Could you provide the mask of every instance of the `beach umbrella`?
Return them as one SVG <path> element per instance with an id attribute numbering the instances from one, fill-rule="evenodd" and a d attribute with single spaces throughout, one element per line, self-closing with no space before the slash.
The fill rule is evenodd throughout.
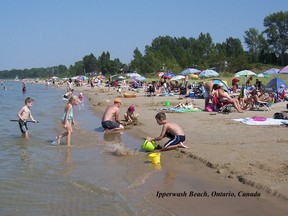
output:
<path id="1" fill-rule="evenodd" d="M 219 73 L 215 72 L 217 71 L 207 69 L 207 70 L 202 71 L 199 75 L 199 78 L 206 78 L 219 76 Z"/>
<path id="2" fill-rule="evenodd" d="M 49 79 L 54 80 L 56 80 L 61 79 L 59 77 L 55 76 L 54 76 Z"/>
<path id="3" fill-rule="evenodd" d="M 96 78 L 100 79 L 104 79 L 106 77 L 104 75 L 100 75 Z"/>
<path id="4" fill-rule="evenodd" d="M 112 80 L 123 80 L 126 78 L 120 75 L 117 74 L 110 77 Z"/>
<path id="5" fill-rule="evenodd" d="M 279 73 L 279 69 L 272 68 L 270 69 L 269 69 L 263 72 L 263 74 L 275 74 Z"/>
<path id="6" fill-rule="evenodd" d="M 188 76 L 193 79 L 199 79 L 198 75 L 194 74 L 189 74 Z"/>
<path id="7" fill-rule="evenodd" d="M 269 78 L 271 76 L 269 74 L 261 73 L 257 75 L 257 77 L 262 78 Z"/>
<path id="8" fill-rule="evenodd" d="M 88 77 L 81 75 L 79 75 L 77 79 L 83 81 L 88 80 Z"/>
<path id="9" fill-rule="evenodd" d="M 143 81 L 147 79 L 143 76 L 132 76 L 134 77 L 130 77 L 133 78 L 135 80 L 139 81 Z"/>
<path id="10" fill-rule="evenodd" d="M 256 76 L 257 74 L 250 70 L 243 70 L 241 71 L 240 71 L 236 73 L 235 73 L 234 77 L 250 76 Z"/>
<path id="11" fill-rule="evenodd" d="M 141 75 L 135 72 L 130 72 L 132 73 L 126 73 L 126 76 L 129 77 L 134 77 L 141 76 Z"/>
<path id="12" fill-rule="evenodd" d="M 279 71 L 279 74 L 288 74 L 288 65 L 286 66 Z"/>
<path id="13" fill-rule="evenodd" d="M 185 78 L 185 76 L 181 75 L 177 75 L 173 77 L 169 80 L 171 81 L 180 80 Z"/>
<path id="14" fill-rule="evenodd" d="M 194 74 L 199 74 L 201 71 L 197 69 L 193 68 L 187 68 L 181 72 L 180 75 L 184 75 L 185 77 L 185 75 Z"/>
<path id="15" fill-rule="evenodd" d="M 168 78 L 169 79 L 170 79 L 175 76 L 175 74 L 171 72 L 166 72 L 164 75 L 164 77 Z"/>
<path id="16" fill-rule="evenodd" d="M 166 73 L 164 72 L 160 72 L 156 73 L 156 76 L 161 77 Z"/>

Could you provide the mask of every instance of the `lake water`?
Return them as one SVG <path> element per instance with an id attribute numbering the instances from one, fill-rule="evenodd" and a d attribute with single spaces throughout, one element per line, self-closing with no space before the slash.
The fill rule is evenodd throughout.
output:
<path id="1" fill-rule="evenodd" d="M 0 95 L 0 106 L 2 123 L 0 125 L 0 136 L 1 140 L 0 151 L 0 215 L 106 215 L 183 215 L 190 211 L 188 207 L 197 209 L 201 200 L 185 199 L 186 204 L 182 208 L 184 213 L 171 211 L 173 203 L 183 204 L 182 200 L 168 200 L 171 206 L 165 206 L 165 200 L 155 199 L 156 192 L 161 190 L 166 192 L 188 190 L 192 188 L 199 190 L 218 190 L 222 191 L 237 190 L 239 186 L 227 185 L 223 186 L 223 182 L 211 182 L 208 177 L 212 175 L 210 170 L 196 162 L 191 164 L 191 174 L 184 173 L 178 168 L 174 170 L 167 153 L 162 159 L 162 165 L 153 165 L 148 162 L 147 153 L 140 151 L 139 147 L 143 141 L 129 136 L 125 133 L 121 134 L 117 133 L 104 136 L 101 126 L 101 120 L 90 111 L 85 103 L 74 108 L 74 113 L 77 123 L 72 136 L 71 147 L 63 145 L 51 145 L 57 135 L 64 130 L 60 121 L 66 101 L 61 98 L 65 90 L 51 86 L 47 86 L 39 84 L 27 84 L 27 90 L 24 95 L 21 90 L 21 82 L 6 82 L 1 86 Z M 253 199 L 247 200 L 239 209 L 239 199 L 235 202 L 224 198 L 215 200 L 211 199 L 205 201 L 206 205 L 198 209 L 199 213 L 208 212 L 207 203 L 211 209 L 219 210 L 219 206 L 228 204 L 231 214 L 237 214 L 243 212 L 244 206 L 246 215 L 249 210 L 255 204 L 263 209 L 261 213 L 269 212 L 269 202 L 265 200 L 259 204 L 258 200 Z M 24 104 L 24 99 L 29 96 L 33 98 L 34 102 L 31 111 L 38 124 L 28 123 L 29 133 L 29 140 L 22 139 L 17 122 L 9 121 L 17 118 L 17 113 Z M 124 145 L 129 151 L 129 156 L 116 156 L 114 150 Z M 214 208 L 209 204 L 215 204 Z M 7 90 L 2 89 L 6 86 Z M 202 179 L 203 174 L 206 178 Z"/>

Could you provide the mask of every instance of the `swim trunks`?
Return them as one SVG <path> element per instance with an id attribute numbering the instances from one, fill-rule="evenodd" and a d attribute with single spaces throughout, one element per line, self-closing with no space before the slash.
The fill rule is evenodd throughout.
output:
<path id="1" fill-rule="evenodd" d="M 164 146 L 164 148 L 168 148 L 167 147 L 179 144 L 180 142 L 184 142 L 185 140 L 185 135 L 175 135 L 175 136 L 168 132 L 166 132 L 166 136 L 170 138 L 171 138 Z"/>
<path id="2" fill-rule="evenodd" d="M 119 127 L 121 125 L 119 123 L 112 121 L 103 121 L 102 123 L 102 127 L 105 129 L 114 129 Z"/>
<path id="3" fill-rule="evenodd" d="M 27 122 L 19 121 L 19 126 L 22 133 L 26 133 L 24 132 L 28 131 Z"/>

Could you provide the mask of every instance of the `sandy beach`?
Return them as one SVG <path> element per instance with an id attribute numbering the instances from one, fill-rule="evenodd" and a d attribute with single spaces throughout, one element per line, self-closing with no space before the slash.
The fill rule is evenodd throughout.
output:
<path id="1" fill-rule="evenodd" d="M 246 111 L 242 113 L 233 112 L 227 115 L 219 113 L 200 112 L 178 113 L 166 112 L 168 120 L 179 124 L 183 128 L 187 138 L 185 144 L 190 148 L 186 149 L 178 149 L 178 152 L 189 157 L 200 161 L 208 166 L 224 177 L 233 179 L 252 186 L 284 199 L 288 199 L 288 187 L 287 182 L 288 164 L 287 155 L 288 151 L 287 146 L 288 139 L 287 134 L 287 127 L 274 125 L 261 126 L 247 125 L 233 120 L 233 119 L 244 118 L 255 116 L 260 116 L 271 118 L 275 112 L 279 112 L 286 109 L 286 102 L 281 102 L 273 105 L 272 110 L 268 111 Z M 123 102 L 120 114 L 123 118 L 125 112 L 130 105 L 134 105 L 137 111 L 140 115 L 138 125 L 129 125 L 125 131 L 135 137 L 144 138 L 148 136 L 154 137 L 159 135 L 161 128 L 155 121 L 155 115 L 164 107 L 165 101 L 170 100 L 171 106 L 175 106 L 181 102 L 190 98 L 179 100 L 178 96 L 164 96 L 146 97 L 143 92 L 137 93 L 137 98 L 125 98 L 114 90 L 110 90 L 103 88 L 91 88 L 85 86 L 78 87 L 77 91 L 82 91 L 95 113 L 100 116 L 108 104 L 112 104 L 115 97 L 120 97 Z M 204 100 L 200 99 L 195 99 L 194 105 L 202 109 L 204 105 Z M 163 146 L 165 139 L 157 143 Z"/>

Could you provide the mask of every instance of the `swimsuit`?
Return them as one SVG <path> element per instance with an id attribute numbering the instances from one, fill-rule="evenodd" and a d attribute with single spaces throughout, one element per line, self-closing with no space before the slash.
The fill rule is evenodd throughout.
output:
<path id="1" fill-rule="evenodd" d="M 184 142 L 185 140 L 185 135 L 173 135 L 169 132 L 167 130 L 165 135 L 169 138 L 171 139 L 164 145 L 164 148 L 168 148 L 167 147 L 179 144 L 180 142 Z"/>
<path id="2" fill-rule="evenodd" d="M 24 132 L 28 131 L 27 122 L 19 121 L 19 126 L 22 133 L 26 133 Z"/>
<path id="3" fill-rule="evenodd" d="M 112 121 L 102 121 L 102 127 L 105 129 L 114 129 L 119 127 L 121 125 L 119 123 Z"/>
<path id="4" fill-rule="evenodd" d="M 69 114 L 68 115 L 67 120 L 71 123 L 73 119 L 73 108 L 71 108 L 71 110 Z M 65 121 L 66 111 L 65 111 L 61 119 L 62 123 L 63 122 Z"/>

